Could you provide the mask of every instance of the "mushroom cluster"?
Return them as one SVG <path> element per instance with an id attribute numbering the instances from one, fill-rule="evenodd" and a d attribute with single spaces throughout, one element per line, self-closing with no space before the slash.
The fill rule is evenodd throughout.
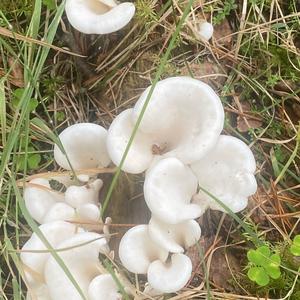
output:
<path id="1" fill-rule="evenodd" d="M 153 216 L 148 225 L 139 225 L 129 230 L 121 240 L 119 251 L 121 262 L 131 272 L 139 274 L 147 274 L 148 282 L 148 289 L 157 294 L 176 292 L 186 285 L 191 276 L 192 268 L 191 260 L 183 253 L 187 248 L 195 244 L 200 239 L 201 229 L 195 219 L 202 215 L 208 207 L 224 211 L 224 206 L 237 213 L 245 208 L 249 196 L 255 193 L 257 187 L 254 175 L 255 169 L 255 159 L 249 147 L 237 138 L 221 135 L 224 121 L 224 112 L 221 101 L 215 92 L 206 83 L 187 77 L 173 77 L 157 82 L 123 166 L 122 171 L 136 174 L 146 171 L 144 185 L 144 199 Z M 116 165 L 120 164 L 131 134 L 151 90 L 149 86 L 132 109 L 125 110 L 114 119 L 108 131 L 107 144 L 110 157 Z M 221 206 L 204 191 L 211 193 L 225 205 Z"/>
<path id="2" fill-rule="evenodd" d="M 153 295 L 177 292 L 186 285 L 192 275 L 192 262 L 185 252 L 188 248 L 197 243 L 201 235 L 201 229 L 196 219 L 202 215 L 207 208 L 225 211 L 239 212 L 247 206 L 248 197 L 255 193 L 257 186 L 254 174 L 256 166 L 254 157 L 249 147 L 237 138 L 223 135 L 224 111 L 220 99 L 210 86 L 198 80 L 187 77 L 173 77 L 159 81 L 150 96 L 151 87 L 147 88 L 142 94 L 134 107 L 122 112 L 114 119 L 107 132 L 102 126 L 89 123 L 78 123 L 67 128 L 59 135 L 60 145 L 54 146 L 54 158 L 58 165 L 67 170 L 82 171 L 77 177 L 63 176 L 47 179 L 41 177 L 31 180 L 24 190 L 25 204 L 32 217 L 41 224 L 40 229 L 53 248 L 60 250 L 59 255 L 77 282 L 84 295 L 90 300 L 117 299 L 121 297 L 115 282 L 110 274 L 103 274 L 98 259 L 99 253 L 109 254 L 108 244 L 109 238 L 108 226 L 111 221 L 108 217 L 103 224 L 103 233 L 94 233 L 91 229 L 76 225 L 89 221 L 102 222 L 100 214 L 99 192 L 103 184 L 102 180 L 90 175 L 83 174 L 85 170 L 107 166 L 112 162 L 119 166 L 141 112 L 144 114 L 126 158 L 121 168 L 125 172 L 135 174 L 145 172 L 144 197 L 151 214 L 150 223 L 135 226 L 128 230 L 121 239 L 119 247 L 119 258 L 125 268 L 132 273 L 147 275 L 147 285 L 144 292 Z M 50 300 L 59 300 L 69 295 L 69 299 L 80 299 L 80 294 L 56 260 L 46 251 L 46 247 L 35 233 L 22 249 L 21 259 L 24 266 L 26 283 L 34 298 L 27 299 Z M 62 193 L 50 187 L 53 179 L 63 184 L 65 189 Z M 147 110 L 143 108 L 147 100 Z M 218 198 L 218 204 L 213 198 Z"/>
<path id="3" fill-rule="evenodd" d="M 106 255 L 110 253 L 108 242 L 110 237 L 108 227 L 111 219 L 107 217 L 103 225 L 100 214 L 99 192 L 103 184 L 102 180 L 90 175 L 78 175 L 76 179 L 68 175 L 45 178 L 41 177 L 32 179 L 24 189 L 24 198 L 26 207 L 33 219 L 40 223 L 39 229 L 48 242 L 58 253 L 64 264 L 72 275 L 86 299 L 93 300 L 115 300 L 120 299 L 117 286 L 111 275 L 103 272 L 98 257 L 100 253 Z M 29 240 L 22 247 L 20 258 L 24 268 L 24 279 L 28 288 L 27 299 L 48 300 L 54 300 L 66 299 L 79 300 L 83 298 L 55 259 L 37 234 L 33 233 Z M 79 171 L 109 166 L 110 160 L 106 148 L 107 131 L 99 125 L 88 123 L 79 123 L 66 128 L 59 136 L 61 146 L 55 145 L 54 152 L 54 157 L 57 164 L 67 170 Z M 102 223 L 102 234 L 91 232 L 88 226 L 80 224 L 98 224 L 95 222 Z M 61 183 L 65 187 L 65 192 L 60 192 L 51 187 L 51 180 Z"/>

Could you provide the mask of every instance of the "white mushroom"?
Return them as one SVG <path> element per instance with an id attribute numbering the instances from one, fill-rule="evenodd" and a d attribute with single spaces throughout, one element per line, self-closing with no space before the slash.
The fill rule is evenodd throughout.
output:
<path id="1" fill-rule="evenodd" d="M 208 22 L 204 21 L 199 24 L 199 28 L 198 33 L 201 38 L 207 41 L 212 37 L 214 29 L 212 24 Z"/>
<path id="2" fill-rule="evenodd" d="M 49 210 L 46 214 L 41 223 L 47 223 L 60 220 L 65 221 L 71 221 L 75 219 L 76 217 L 76 212 L 74 208 L 67 204 L 63 202 L 58 202 L 60 203 L 55 203 Z"/>
<path id="3" fill-rule="evenodd" d="M 185 165 L 179 160 L 175 158 L 167 158 L 161 160 L 148 170 L 145 178 L 144 187 L 144 194 L 146 203 L 154 216 L 165 223 L 174 224 L 199 217 L 203 212 L 200 206 L 195 204 L 190 203 L 193 195 L 197 193 L 197 179 L 189 167 Z"/>
<path id="4" fill-rule="evenodd" d="M 99 275 L 99 267 L 100 263 L 98 258 L 99 253 L 108 254 L 109 250 L 107 243 L 104 237 L 96 233 L 88 232 L 82 232 L 59 244 L 58 248 L 63 248 L 68 250 L 61 251 L 59 254 L 68 269 L 76 281 L 84 295 L 87 297 L 89 285 L 94 278 Z M 50 257 L 46 264 L 44 274 L 51 298 L 57 300 L 63 300 L 68 299 L 77 300 L 82 300 L 82 298 L 78 291 L 67 276 L 63 269 L 58 264 L 54 258 Z"/>
<path id="5" fill-rule="evenodd" d="M 152 262 L 148 269 L 147 276 L 149 284 L 153 289 L 159 292 L 166 293 L 172 293 L 178 291 L 183 288 L 191 277 L 192 269 L 192 265 L 191 261 L 189 257 L 183 254 L 173 254 L 171 257 L 171 261 L 164 263 L 159 260 Z"/>
<path id="6" fill-rule="evenodd" d="M 175 157 L 187 164 L 199 160 L 208 152 L 213 148 L 223 127 L 224 113 L 220 99 L 210 86 L 198 80 L 187 77 L 171 77 L 157 83 L 146 110 L 136 136 L 132 144 L 122 169 L 127 172 L 132 173 L 139 173 L 146 170 L 150 166 L 151 162 L 155 155 L 163 155 L 166 157 Z M 111 158 L 116 165 L 119 165 L 132 132 L 144 104 L 150 91 L 151 87 L 148 87 L 143 93 L 136 104 L 133 110 L 128 110 L 124 112 L 114 120 L 108 132 L 107 144 L 109 153 Z"/>
<path id="7" fill-rule="evenodd" d="M 124 267 L 133 273 L 142 274 L 146 274 L 150 264 L 157 259 L 164 261 L 167 259 L 168 253 L 167 251 L 163 249 L 152 241 L 148 233 L 148 225 L 138 225 L 128 230 L 122 238 L 119 247 L 119 256 L 122 263 Z"/>
<path id="8" fill-rule="evenodd" d="M 20 256 L 21 260 L 24 265 L 26 280 L 27 283 L 30 287 L 35 288 L 39 287 L 44 281 L 44 272 L 45 264 L 51 255 L 50 252 L 47 252 L 47 248 L 44 244 L 40 239 L 36 233 L 33 233 L 30 239 L 26 242 L 22 248 L 21 254 Z M 39 228 L 52 247 L 56 248 L 58 244 L 76 234 L 76 226 L 72 224 L 65 222 L 61 221 L 53 222 L 41 225 Z M 45 251 L 43 252 L 35 252 L 37 251 Z"/>
<path id="9" fill-rule="evenodd" d="M 122 300 L 122 296 L 119 292 L 118 294 L 118 289 L 117 285 L 114 280 L 110 274 L 103 274 L 94 278 L 90 284 L 88 288 L 88 294 L 89 300 Z"/>
<path id="10" fill-rule="evenodd" d="M 43 223 L 43 220 L 46 214 L 52 206 L 58 202 L 64 201 L 64 197 L 62 194 L 52 190 L 50 186 L 49 181 L 43 178 L 37 178 L 30 181 L 28 186 L 25 187 L 24 192 L 24 198 L 26 207 L 33 219 L 40 223 Z"/>
<path id="11" fill-rule="evenodd" d="M 50 297 L 48 289 L 46 285 L 44 284 L 42 284 L 42 285 L 35 289 L 30 289 L 27 291 L 26 300 L 52 300 Z"/>
<path id="12" fill-rule="evenodd" d="M 195 220 L 190 220 L 180 223 L 173 225 L 165 223 L 153 217 L 152 217 L 148 224 L 149 230 L 149 235 L 153 241 L 166 250 L 172 253 L 182 253 L 186 249 L 190 247 L 196 243 L 200 238 L 201 234 L 201 230 L 199 225 Z"/>
<path id="13" fill-rule="evenodd" d="M 101 217 L 100 213 L 100 209 L 95 204 L 87 203 L 89 204 L 85 204 L 78 207 L 76 211 L 77 212 L 77 216 L 79 220 L 99 221 Z"/>
<path id="14" fill-rule="evenodd" d="M 105 34 L 114 32 L 119 30 L 127 25 L 133 17 L 135 12 L 135 7 L 133 3 L 125 2 L 120 4 L 113 0 L 67 0 L 65 8 L 68 19 L 72 26 L 76 28 L 79 31 L 88 34 Z"/>
<path id="15" fill-rule="evenodd" d="M 68 187 L 65 193 L 65 202 L 75 208 L 77 208 L 82 205 L 85 204 L 91 203 L 92 204 L 97 204 L 99 201 L 99 192 L 103 185 L 103 181 L 100 179 L 96 179 L 96 180 L 83 186 L 75 186 L 73 185 Z"/>
<path id="16" fill-rule="evenodd" d="M 106 149 L 107 130 L 98 125 L 90 123 L 79 123 L 68 127 L 60 133 L 59 138 L 67 155 L 72 166 L 76 170 L 87 169 L 91 168 L 106 167 L 111 162 Z M 54 150 L 54 157 L 56 162 L 64 169 L 70 170 L 71 168 L 66 157 L 60 149 L 58 145 L 55 145 Z"/>
<path id="17" fill-rule="evenodd" d="M 198 179 L 200 191 L 194 201 L 205 209 L 207 205 L 213 209 L 224 211 L 227 211 L 206 193 L 201 190 L 201 187 L 208 191 L 222 202 L 234 212 L 238 212 L 244 209 L 247 205 L 248 201 L 248 197 L 256 192 L 257 186 L 256 180 L 254 174 L 256 167 L 255 159 L 249 147 L 242 141 L 234 137 L 221 135 L 214 149 L 202 159 L 197 162 L 192 164 L 191 167 Z"/>

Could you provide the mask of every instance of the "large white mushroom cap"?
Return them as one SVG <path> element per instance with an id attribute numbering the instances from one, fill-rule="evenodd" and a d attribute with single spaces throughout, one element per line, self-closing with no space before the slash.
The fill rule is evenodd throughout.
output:
<path id="1" fill-rule="evenodd" d="M 149 235 L 153 241 L 163 248 L 172 253 L 183 253 L 185 248 L 186 249 L 194 245 L 200 238 L 201 234 L 201 230 L 199 225 L 195 220 L 190 220 L 180 223 L 174 225 L 165 223 L 153 217 L 152 217 L 148 224 L 149 230 Z"/>
<path id="2" fill-rule="evenodd" d="M 125 162 L 123 170 L 130 173 L 139 173 L 146 170 L 150 165 L 155 154 L 162 154 L 166 157 L 175 157 L 187 164 L 199 160 L 214 147 L 223 127 L 224 117 L 224 112 L 220 99 L 210 86 L 198 80 L 187 77 L 171 77 L 157 83 L 138 130 L 136 138 L 132 145 Z M 108 137 L 107 141 L 109 154 L 115 164 L 119 165 L 124 152 L 136 122 L 149 93 L 151 87 L 148 87 L 143 93 L 132 110 L 128 110 L 114 120 L 108 132 Z"/>
<path id="3" fill-rule="evenodd" d="M 68 127 L 60 133 L 59 138 L 74 170 L 79 170 L 92 168 L 105 167 L 111 162 L 106 149 L 106 145 L 107 131 L 102 126 L 91 123 L 79 123 Z M 54 150 L 54 157 L 56 162 L 64 169 L 70 170 L 71 168 L 65 155 L 63 154 L 58 145 L 55 145 Z"/>
<path id="4" fill-rule="evenodd" d="M 20 256 L 21 260 L 24 265 L 25 269 L 25 273 L 28 285 L 31 286 L 31 282 L 34 286 L 34 283 L 39 282 L 38 286 L 44 282 L 44 270 L 46 262 L 49 258 L 51 256 L 50 252 L 47 252 L 47 248 L 44 244 L 40 239 L 36 233 L 33 233 L 31 237 L 24 245 Z M 72 224 L 65 222 L 61 221 L 53 222 L 41 225 L 39 228 L 52 247 L 55 248 L 63 241 L 75 235 L 76 233 L 76 226 Z M 33 251 L 46 251 L 44 252 L 35 252 Z"/>
<path id="5" fill-rule="evenodd" d="M 122 300 L 122 296 L 119 292 L 118 294 L 118 289 L 117 285 L 114 280 L 110 274 L 103 274 L 98 276 L 93 279 L 89 286 L 88 291 L 89 300 Z"/>
<path id="6" fill-rule="evenodd" d="M 122 263 L 124 267 L 133 273 L 140 274 L 146 274 L 149 266 L 152 262 L 158 259 L 163 261 L 167 260 L 168 252 L 152 241 L 148 233 L 148 225 L 138 225 L 128 230 L 122 238 L 119 247 L 119 256 Z"/>
<path id="7" fill-rule="evenodd" d="M 146 175 L 144 185 L 144 194 L 146 203 L 154 216 L 163 222 L 171 224 L 176 224 L 181 222 L 199 217 L 203 212 L 199 205 L 190 203 L 193 195 L 197 193 L 197 179 L 189 167 L 185 165 L 179 160 L 175 158 L 167 158 L 159 161 L 149 169 Z"/>
<path id="8" fill-rule="evenodd" d="M 120 4 L 113 0 L 67 0 L 65 8 L 68 19 L 72 26 L 76 28 L 79 31 L 88 34 L 106 34 L 114 32 L 119 30 L 127 25 L 133 17 L 135 12 L 135 7 L 133 3 L 125 2 Z"/>
<path id="9" fill-rule="evenodd" d="M 52 300 L 50 297 L 47 286 L 44 284 L 42 284 L 42 285 L 35 289 L 31 289 L 31 288 L 27 291 L 26 300 Z"/>
<path id="10" fill-rule="evenodd" d="M 59 244 L 58 248 L 68 249 L 59 253 L 66 266 L 80 287 L 86 298 L 88 293 L 88 288 L 92 280 L 100 274 L 99 267 L 100 263 L 98 258 L 99 253 L 108 254 L 109 250 L 106 240 L 103 236 L 96 233 L 88 232 L 82 232 L 84 233 L 79 233 Z M 59 300 L 71 299 L 74 300 L 81 300 L 82 298 L 77 290 L 65 273 L 53 257 L 50 257 L 46 264 L 44 272 L 47 286 L 52 299 Z"/>
<path id="11" fill-rule="evenodd" d="M 148 281 L 150 286 L 155 290 L 159 292 L 165 293 L 169 293 L 176 292 L 183 288 L 191 277 L 192 271 L 192 265 L 191 261 L 189 257 L 183 254 L 173 254 L 171 257 L 171 261 L 164 263 L 159 260 L 154 261 L 149 267 L 147 274 Z"/>
<path id="12" fill-rule="evenodd" d="M 30 181 L 28 186 L 25 187 L 24 192 L 24 198 L 26 207 L 33 219 L 40 223 L 43 223 L 44 217 L 48 212 L 50 208 L 58 202 L 64 201 L 64 195 L 61 194 L 53 190 L 52 191 L 48 180 L 43 178 L 37 178 Z"/>
<path id="13" fill-rule="evenodd" d="M 221 135 L 214 149 L 202 159 L 197 162 L 192 164 L 191 167 L 198 178 L 200 188 L 200 192 L 195 198 L 195 202 L 204 208 L 208 206 L 214 209 L 225 211 L 218 203 L 203 191 L 201 191 L 201 186 L 221 201 L 234 212 L 238 212 L 244 209 L 247 205 L 248 201 L 248 197 L 256 192 L 257 186 L 256 180 L 254 174 L 256 167 L 255 159 L 249 147 L 242 141 L 234 137 Z"/>

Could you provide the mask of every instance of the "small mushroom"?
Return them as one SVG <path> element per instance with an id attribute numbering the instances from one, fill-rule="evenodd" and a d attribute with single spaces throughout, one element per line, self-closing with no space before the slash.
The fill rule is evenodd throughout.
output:
<path id="1" fill-rule="evenodd" d="M 88 292 L 89 300 L 120 300 L 122 299 L 122 295 L 118 292 L 118 287 L 110 274 L 101 274 L 93 279 L 88 288 Z"/>
<path id="2" fill-rule="evenodd" d="M 185 248 L 186 249 L 194 245 L 200 238 L 201 234 L 201 230 L 199 225 L 195 220 L 190 220 L 180 223 L 174 225 L 168 224 L 158 220 L 153 216 L 150 221 L 148 226 L 149 230 L 149 235 L 153 241 L 163 248 L 169 252 L 174 253 L 183 253 Z"/>
<path id="3" fill-rule="evenodd" d="M 149 284 L 153 289 L 159 292 L 164 293 L 171 293 L 176 292 L 183 288 L 191 277 L 192 271 L 192 263 L 189 257 L 183 254 L 173 254 L 170 261 L 165 263 L 159 260 L 152 262 L 148 269 L 147 276 Z"/>
<path id="4" fill-rule="evenodd" d="M 161 160 L 148 170 L 145 178 L 144 187 L 144 194 L 146 203 L 154 216 L 163 222 L 171 224 L 175 224 L 199 217 L 203 212 L 199 205 L 190 203 L 193 195 L 197 193 L 197 179 L 189 167 L 185 165 L 179 160 L 175 158 L 167 158 Z"/>
<path id="5" fill-rule="evenodd" d="M 200 190 L 194 201 L 204 209 L 208 206 L 213 209 L 225 211 L 217 202 L 201 189 L 201 187 L 208 191 L 222 202 L 234 212 L 238 212 L 244 209 L 247 205 L 248 201 L 248 197 L 256 192 L 257 186 L 256 180 L 254 174 L 256 167 L 255 159 L 249 147 L 242 141 L 234 137 L 222 135 L 219 139 L 213 150 L 202 159 L 197 162 L 192 164 L 191 167 L 198 179 Z"/>
<path id="6" fill-rule="evenodd" d="M 70 163 L 75 170 L 79 170 L 92 168 L 105 167 L 109 165 L 110 161 L 106 148 L 107 130 L 97 124 L 87 123 L 79 123 L 68 127 L 60 133 L 59 138 L 68 157 L 70 165 L 64 153 L 60 149 L 58 145 L 55 145 L 54 150 L 54 158 L 58 165 L 67 170 L 71 170 Z"/>
<path id="7" fill-rule="evenodd" d="M 20 256 L 21 260 L 24 265 L 26 281 L 29 287 L 35 288 L 40 287 L 40 285 L 44 283 L 44 270 L 46 262 L 49 258 L 51 256 L 50 252 L 47 252 L 47 248 L 44 244 L 40 239 L 36 233 L 33 233 L 30 239 L 26 242 L 22 248 L 21 254 Z M 58 244 L 76 234 L 76 226 L 72 224 L 65 222 L 61 221 L 53 222 L 41 225 L 39 228 L 52 247 L 56 248 Z M 37 252 L 39 251 L 46 251 L 44 252 Z"/>
<path id="8" fill-rule="evenodd" d="M 163 249 L 152 241 L 148 233 L 148 225 L 138 225 L 128 230 L 122 238 L 119 247 L 119 256 L 122 263 L 126 269 L 133 273 L 140 274 L 146 274 L 150 264 L 157 259 L 164 261 L 167 259 L 168 253 L 167 251 Z"/>
<path id="9" fill-rule="evenodd" d="M 99 192 L 103 185 L 103 181 L 100 179 L 96 179 L 96 180 L 83 186 L 75 186 L 73 185 L 68 187 L 65 193 L 65 202 L 75 208 L 77 208 L 82 205 L 85 204 L 91 203 L 92 204 L 97 204 L 99 201 Z"/>
<path id="10" fill-rule="evenodd" d="M 26 207 L 33 219 L 42 224 L 45 216 L 48 212 L 52 206 L 58 202 L 64 202 L 64 197 L 62 194 L 50 189 L 51 188 L 48 180 L 43 178 L 37 178 L 30 181 L 28 186 L 25 187 L 24 192 L 24 198 Z"/>
<path id="11" fill-rule="evenodd" d="M 130 173 L 140 173 L 146 170 L 150 166 L 151 162 L 156 155 L 162 155 L 165 157 L 175 157 L 187 164 L 199 160 L 214 147 L 223 127 L 224 113 L 220 99 L 210 86 L 198 80 L 187 77 L 171 77 L 158 82 L 155 88 L 141 122 L 122 169 L 123 170 Z M 148 87 L 143 93 L 132 110 L 127 110 L 115 119 L 109 129 L 107 139 L 108 151 L 113 162 L 117 165 L 119 165 L 135 125 L 150 91 L 151 87 Z"/>
<path id="12" fill-rule="evenodd" d="M 79 233 L 59 244 L 58 247 L 66 250 L 60 252 L 59 255 L 85 295 L 87 297 L 89 285 L 95 277 L 99 275 L 100 262 L 98 258 L 99 253 L 108 254 L 109 250 L 106 240 L 103 236 L 96 233 L 88 232 L 82 232 L 84 233 Z M 63 300 L 67 299 L 78 300 L 82 300 L 81 296 L 64 271 L 58 264 L 54 258 L 50 257 L 46 264 L 44 274 L 51 298 L 57 300 Z"/>
<path id="13" fill-rule="evenodd" d="M 127 25 L 133 17 L 135 12 L 135 7 L 133 3 L 127 2 L 119 3 L 113 0 L 67 0 L 66 3 L 65 9 L 67 17 L 72 26 L 82 33 L 91 34 L 106 34 L 114 32 L 119 30 Z"/>
<path id="14" fill-rule="evenodd" d="M 204 21 L 200 23 L 198 29 L 199 27 L 198 33 L 201 38 L 207 41 L 209 41 L 211 38 L 213 34 L 214 29 L 212 24 L 206 21 Z"/>

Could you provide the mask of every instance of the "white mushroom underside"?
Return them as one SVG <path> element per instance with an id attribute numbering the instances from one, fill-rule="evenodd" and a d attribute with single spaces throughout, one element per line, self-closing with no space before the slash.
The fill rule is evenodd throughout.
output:
<path id="1" fill-rule="evenodd" d="M 171 257 L 171 262 L 165 263 L 157 260 L 150 265 L 148 271 L 147 276 L 149 285 L 157 291 L 164 293 L 169 293 L 176 292 L 183 288 L 187 283 L 191 276 L 192 270 L 192 265 L 191 261 L 187 255 L 181 254 L 173 254 Z"/>
<path id="2" fill-rule="evenodd" d="M 254 175 L 256 164 L 253 154 L 248 146 L 239 139 L 232 137 L 222 135 L 219 139 L 213 151 L 212 151 L 204 158 L 195 163 L 190 166 L 198 178 L 199 186 L 210 192 L 227 206 L 234 212 L 242 211 L 247 205 L 248 197 L 256 192 L 257 184 Z M 211 208 L 226 211 L 209 196 L 205 192 L 200 190 L 195 202 L 201 205 L 207 202 Z"/>
<path id="3" fill-rule="evenodd" d="M 132 228 L 125 233 L 121 240 L 119 248 L 119 256 L 122 263 L 124 267 L 133 273 L 142 274 L 146 274 L 149 266 L 151 262 L 157 259 L 163 261 L 167 260 L 168 252 L 157 245 L 150 239 L 148 232 L 148 225 L 139 225 Z"/>
<path id="4" fill-rule="evenodd" d="M 106 167 L 111 162 L 106 149 L 107 130 L 98 125 L 90 123 L 79 123 L 68 127 L 60 133 L 59 138 L 61 142 L 73 168 L 77 170 L 101 167 Z M 71 168 L 65 155 L 63 154 L 58 145 L 55 145 L 54 150 L 54 157 L 56 162 L 64 169 L 70 170 Z"/>
<path id="5" fill-rule="evenodd" d="M 173 77 L 158 82 L 155 88 L 142 120 L 123 166 L 122 170 L 132 173 L 140 173 L 146 170 L 150 165 L 155 155 L 162 155 L 165 157 L 175 157 L 187 164 L 198 160 L 206 154 L 214 145 L 223 127 L 224 117 L 223 107 L 219 98 L 211 88 L 201 81 L 186 77 Z M 149 86 L 141 96 L 133 109 L 128 109 L 115 118 L 108 132 L 108 151 L 114 163 L 119 165 L 137 120 L 151 88 Z"/>
<path id="6" fill-rule="evenodd" d="M 160 221 L 156 218 L 152 217 L 149 223 L 149 234 L 152 240 L 160 246 L 165 249 L 169 252 L 174 253 L 182 253 L 186 249 L 190 247 L 196 243 L 200 238 L 201 234 L 201 230 L 199 225 L 195 220 L 190 220 L 174 225 L 168 224 Z"/>
<path id="7" fill-rule="evenodd" d="M 191 219 L 199 217 L 202 213 L 201 207 L 195 204 L 190 203 L 192 196 L 197 192 L 197 179 L 191 170 L 179 160 L 175 158 L 167 158 L 159 161 L 147 172 L 144 184 L 144 194 L 146 203 L 154 216 L 163 222 L 171 224 L 176 224 Z"/>
<path id="8" fill-rule="evenodd" d="M 68 20 L 74 28 L 81 32 L 88 34 L 106 34 L 114 32 L 119 30 L 127 25 L 133 17 L 135 12 L 135 7 L 133 3 L 126 2 L 124 3 L 118 4 L 113 1 L 83 0 L 67 0 L 65 8 Z"/>

